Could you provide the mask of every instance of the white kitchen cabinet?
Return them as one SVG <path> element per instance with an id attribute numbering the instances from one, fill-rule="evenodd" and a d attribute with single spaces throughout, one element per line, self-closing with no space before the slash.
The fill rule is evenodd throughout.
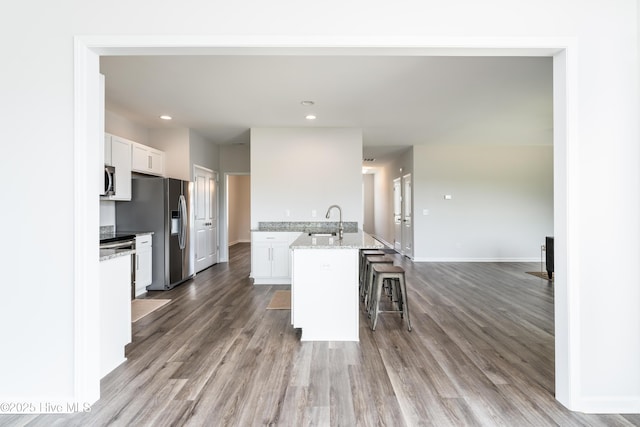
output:
<path id="1" fill-rule="evenodd" d="M 135 142 L 132 146 L 132 171 L 151 175 L 164 176 L 164 152 Z"/>
<path id="2" fill-rule="evenodd" d="M 135 296 L 138 297 L 146 292 L 146 287 L 152 283 L 152 234 L 144 234 L 146 235 L 136 236 L 135 275 L 134 284 L 135 282 Z"/>
<path id="3" fill-rule="evenodd" d="M 125 361 L 125 347 L 132 339 L 131 327 L 131 299 L 130 295 L 131 289 L 131 255 L 125 255 L 100 262 L 100 376 L 103 377 Z"/>
<path id="4" fill-rule="evenodd" d="M 252 271 L 251 276 L 254 280 L 254 284 L 291 284 L 290 259 L 289 245 L 301 234 L 298 232 L 261 232 L 252 232 Z"/>
<path id="5" fill-rule="evenodd" d="M 131 147 L 134 142 L 114 135 L 105 134 L 104 145 L 104 151 L 105 165 L 113 166 L 115 169 L 115 195 L 109 196 L 102 196 L 102 200 L 131 201 Z"/>

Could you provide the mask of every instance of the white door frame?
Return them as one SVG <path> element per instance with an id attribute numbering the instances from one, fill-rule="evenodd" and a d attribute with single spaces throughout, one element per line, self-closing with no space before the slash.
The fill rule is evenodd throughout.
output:
<path id="1" fill-rule="evenodd" d="M 577 90 L 578 74 L 577 43 L 573 38 L 547 38 L 499 37 L 487 39 L 473 37 L 439 38 L 417 36 L 398 39 L 376 37 L 345 37 L 263 36 L 253 35 L 238 37 L 226 36 L 109 35 L 105 36 L 77 36 L 74 40 L 74 325 L 74 365 L 75 401 L 94 402 L 99 398 L 99 372 L 97 366 L 99 318 L 95 309 L 99 281 L 98 244 L 94 236 L 99 225 L 98 196 L 99 180 L 95 170 L 100 166 L 96 141 L 101 135 L 98 122 L 99 75 L 99 55 L 161 54 L 165 55 L 204 54 L 281 54 L 392 55 L 549 56 L 554 58 L 554 230 L 556 238 L 555 318 L 556 398 L 569 408 L 580 406 L 579 308 L 579 290 L 579 207 L 577 199 L 579 193 L 578 112 Z M 567 247 L 571 247 L 571 257 L 568 256 Z"/>
<path id="2" fill-rule="evenodd" d="M 403 214 L 402 180 L 401 176 L 392 179 L 392 193 L 393 207 L 392 211 L 393 219 L 392 217 L 394 232 L 394 250 L 403 255 L 404 253 L 403 235 L 402 218 Z M 399 196 L 399 200 L 395 199 Z M 399 213 L 395 211 L 399 209 Z M 397 209 L 396 203 L 399 207 Z"/>
<path id="3" fill-rule="evenodd" d="M 401 234 L 402 254 L 410 259 L 414 259 L 414 230 L 413 221 L 414 217 L 413 208 L 413 188 L 412 173 L 407 173 L 402 175 L 401 180 L 401 192 L 402 196 L 401 205 L 402 206 L 401 211 L 402 218 L 401 219 Z M 407 181 L 408 179 L 410 190 L 408 195 L 406 187 Z M 407 215 L 407 202 L 408 200 L 409 211 L 409 215 Z M 407 217 L 409 217 L 409 226 L 407 226 Z"/>

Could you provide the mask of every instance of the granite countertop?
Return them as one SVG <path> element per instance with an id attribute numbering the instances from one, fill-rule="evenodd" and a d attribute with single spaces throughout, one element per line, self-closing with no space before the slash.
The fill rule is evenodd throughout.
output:
<path id="1" fill-rule="evenodd" d="M 343 240 L 339 240 L 336 236 L 309 236 L 307 232 L 300 235 L 289 247 L 294 250 L 299 249 L 379 249 L 384 248 L 384 245 L 362 230 L 355 232 L 345 232 Z"/>
<path id="2" fill-rule="evenodd" d="M 337 232 L 339 223 L 336 221 L 310 221 L 306 222 L 302 221 L 293 221 L 291 222 L 258 222 L 258 227 L 250 230 L 254 232 L 299 232 L 310 233 Z M 358 222 L 343 222 L 344 232 L 358 232 Z"/>
<path id="3" fill-rule="evenodd" d="M 115 231 L 115 226 L 100 226 L 100 243 L 116 242 L 127 237 L 135 237 L 154 234 L 154 232 L 148 231 Z M 105 249 L 101 248 L 99 251 L 99 260 L 103 261 L 123 256 L 134 254 L 136 250 L 123 248 L 117 249 Z"/>
<path id="4" fill-rule="evenodd" d="M 135 253 L 135 250 L 129 249 L 100 249 L 100 255 L 99 260 L 104 261 L 123 256 L 129 256 Z"/>
<path id="5" fill-rule="evenodd" d="M 114 241 L 118 240 L 118 237 L 127 236 L 133 236 L 135 237 L 153 234 L 155 233 L 152 231 L 126 231 L 118 230 L 116 231 L 114 226 L 100 226 L 100 241 Z"/>
<path id="6" fill-rule="evenodd" d="M 152 231 L 120 231 L 116 232 L 112 232 L 100 233 L 100 241 L 107 240 L 115 240 L 119 236 L 132 236 L 137 237 L 147 235 L 152 235 L 155 233 Z"/>

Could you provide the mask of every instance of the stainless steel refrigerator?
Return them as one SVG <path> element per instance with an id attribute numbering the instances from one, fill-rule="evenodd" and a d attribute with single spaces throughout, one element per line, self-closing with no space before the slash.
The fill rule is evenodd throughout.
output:
<path id="1" fill-rule="evenodd" d="M 133 177 L 132 182 L 132 200 L 116 202 L 116 231 L 152 232 L 152 284 L 147 286 L 147 290 L 168 290 L 194 276 L 194 263 L 192 246 L 192 190 L 193 186 L 191 182 L 169 178 L 149 177 Z"/>

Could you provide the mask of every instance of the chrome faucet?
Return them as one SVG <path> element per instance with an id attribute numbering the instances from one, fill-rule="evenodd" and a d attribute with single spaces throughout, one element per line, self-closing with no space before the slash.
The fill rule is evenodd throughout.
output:
<path id="1" fill-rule="evenodd" d="M 339 220 L 338 235 L 338 239 L 341 240 L 343 239 L 344 229 L 342 219 L 342 212 L 340 206 L 336 205 L 331 205 L 328 209 L 326 214 L 326 218 L 329 219 L 330 215 L 331 209 L 336 208 L 338 209 L 339 213 Z"/>

